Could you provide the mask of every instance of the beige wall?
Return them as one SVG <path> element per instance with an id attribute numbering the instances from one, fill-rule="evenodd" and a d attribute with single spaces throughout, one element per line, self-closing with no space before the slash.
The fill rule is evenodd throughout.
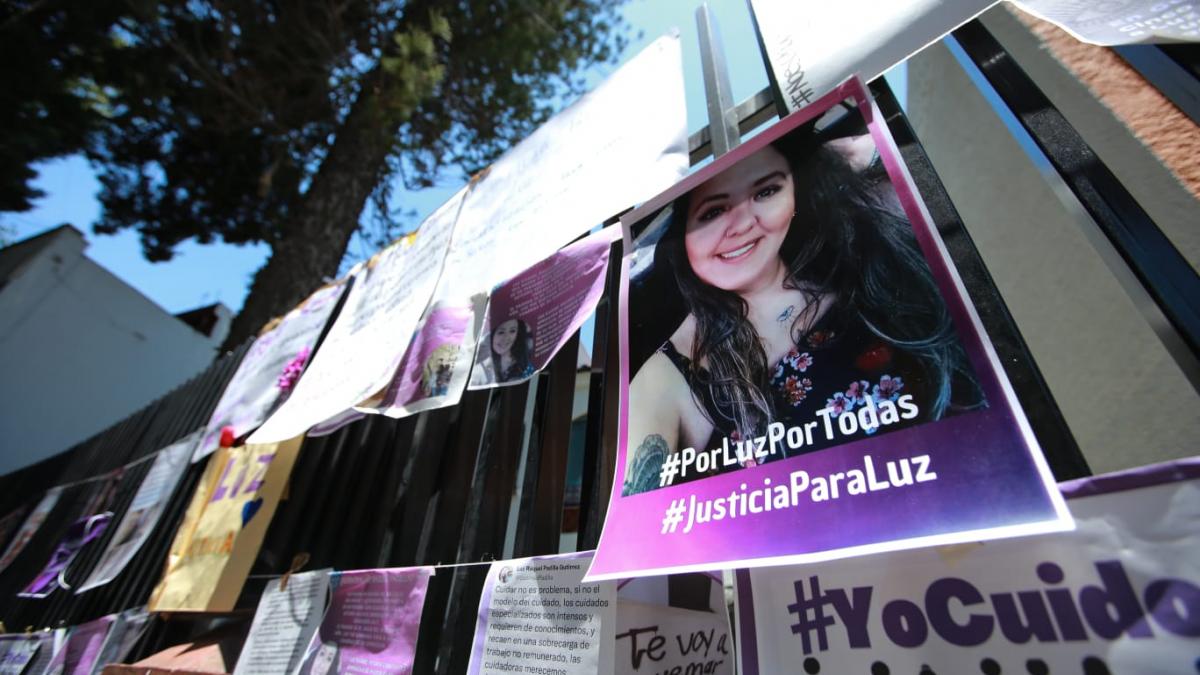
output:
<path id="1" fill-rule="evenodd" d="M 946 47 L 939 42 L 909 61 L 909 113 L 914 127 L 989 268 L 1092 469 L 1098 473 L 1195 454 L 1200 434 L 1200 399 L 1086 234 L 1091 227 L 1086 214 L 1038 171 Z M 1154 157 L 1064 69 L 1039 47 L 1036 37 L 1003 10 L 991 10 L 984 21 L 1054 101 L 1193 264 L 1200 259 L 1200 209 L 1194 199 Z"/>

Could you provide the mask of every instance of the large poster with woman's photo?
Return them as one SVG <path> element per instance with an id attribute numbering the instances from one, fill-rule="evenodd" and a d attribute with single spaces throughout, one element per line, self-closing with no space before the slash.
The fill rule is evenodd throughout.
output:
<path id="1" fill-rule="evenodd" d="M 872 552 L 1070 529 L 1071 523 L 1035 439 L 881 118 L 862 84 L 854 79 L 707 166 L 622 219 L 626 227 L 621 314 L 622 390 L 618 461 L 609 511 L 589 579 L 833 559 Z"/>

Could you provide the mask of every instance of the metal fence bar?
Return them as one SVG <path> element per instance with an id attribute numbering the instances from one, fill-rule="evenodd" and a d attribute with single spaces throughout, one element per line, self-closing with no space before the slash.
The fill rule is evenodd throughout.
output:
<path id="1" fill-rule="evenodd" d="M 1110 256 L 1102 255 L 1116 276 L 1122 278 L 1131 272 L 1170 324 L 1162 325 L 1133 297 L 1157 335 L 1195 389 L 1200 388 L 1200 278 L 1170 241 L 1085 141 L 1002 46 L 977 19 L 954 31 L 953 36 L 999 96 L 1014 114 L 1093 220 L 1097 229 L 1116 251 L 1127 268 L 1114 265 Z"/>

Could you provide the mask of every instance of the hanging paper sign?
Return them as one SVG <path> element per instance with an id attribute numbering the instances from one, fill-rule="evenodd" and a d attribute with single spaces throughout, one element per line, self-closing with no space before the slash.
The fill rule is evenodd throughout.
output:
<path id="1" fill-rule="evenodd" d="M 746 675 L 781 672 L 803 664 L 810 671 L 917 673 L 921 668 L 938 673 L 1043 673 L 1126 674 L 1195 672 L 1200 643 L 1200 460 L 1193 459 L 1066 483 L 1062 486 L 1077 524 L 1075 532 L 943 549 L 901 552 L 804 567 L 772 567 L 738 572 L 736 586 L 742 672 Z"/>
<path id="2" fill-rule="evenodd" d="M 40 636 L 9 635 L 0 635 L 0 675 L 21 675 L 35 658 L 44 641 Z M 29 672 L 38 672 L 31 669 Z"/>
<path id="3" fill-rule="evenodd" d="M 268 582 L 259 603 L 247 637 L 234 670 L 234 675 L 291 675 L 299 664 L 307 646 L 316 632 L 324 614 L 326 596 L 330 587 L 330 571 L 326 569 L 291 575 L 284 589 L 281 579 L 274 579 Z"/>
<path id="4" fill-rule="evenodd" d="M 154 530 L 176 487 L 187 467 L 199 437 L 197 432 L 159 451 L 110 540 L 106 550 L 88 578 L 76 592 L 80 593 L 105 584 L 115 578 L 133 558 Z"/>
<path id="5" fill-rule="evenodd" d="M 232 427 L 235 438 L 244 436 L 258 426 L 287 399 L 311 357 L 317 342 L 347 283 L 340 281 L 316 291 L 299 306 L 280 319 L 277 325 L 259 335 L 246 353 L 213 412 L 201 442 L 197 445 L 192 462 L 198 461 L 217 449 L 222 428 Z"/>
<path id="6" fill-rule="evenodd" d="M 631 243 L 623 265 L 621 317 L 622 388 L 617 477 L 590 579 L 823 560 L 889 550 L 1070 529 L 1071 521 L 1005 375 L 872 101 L 859 81 L 850 81 L 816 103 L 749 141 L 629 216 Z M 814 130 L 813 120 L 840 112 L 844 119 L 829 129 L 849 130 L 850 136 L 832 139 Z"/>
<path id="7" fill-rule="evenodd" d="M 465 331 L 443 395 L 424 396 L 405 402 L 402 395 L 395 401 L 372 405 L 372 409 L 397 417 L 458 403 L 469 378 L 484 302 L 490 289 L 544 260 L 590 229 L 685 176 L 688 167 L 686 121 L 681 51 L 677 35 L 660 38 L 610 76 L 607 80 L 547 122 L 480 175 L 465 200 L 431 309 L 471 314 L 471 320 L 455 320 Z M 397 374 L 408 379 L 425 364 L 418 360 Z M 440 321 L 425 321 L 426 330 L 445 332 Z M 439 342 L 437 336 L 423 339 L 429 343 Z"/>
<path id="8" fill-rule="evenodd" d="M 65 644 L 54 656 L 45 671 L 49 675 L 90 675 L 97 665 L 104 665 L 97 663 L 101 647 L 117 615 L 109 615 L 99 619 L 73 627 L 68 632 Z"/>
<path id="9" fill-rule="evenodd" d="M 47 491 L 37 505 L 27 517 L 0 558 L 0 573 L 5 570 L 25 548 L 57 504 L 62 492 L 62 487 L 54 487 Z"/>
<path id="10" fill-rule="evenodd" d="M 1124 0 L 1120 2 L 1079 2 L 1075 0 L 1017 0 L 1013 3 L 1021 9 L 1053 23 L 1065 30 L 1078 40 L 1100 45 L 1122 45 L 1126 44 L 1182 41 L 1195 42 L 1200 40 L 1200 7 L 1191 0 Z"/>
<path id="11" fill-rule="evenodd" d="M 495 562 L 491 565 L 480 600 L 479 615 L 467 675 L 497 675 L 507 673 L 555 673 L 559 675 L 580 675 L 612 672 L 616 600 L 614 583 L 582 584 L 582 578 L 591 557 L 590 552 Z"/>
<path id="12" fill-rule="evenodd" d="M 303 433 L 313 426 L 340 415 L 380 393 L 388 385 L 435 288 L 464 195 L 465 188 L 426 219 L 416 231 L 378 254 L 375 260 L 358 273 L 344 305 L 318 352 L 288 398 L 248 440 L 255 443 L 278 441 Z"/>
<path id="13" fill-rule="evenodd" d="M 28 505 L 26 504 L 14 509 L 2 518 L 0 518 L 0 545 L 8 543 L 10 539 L 24 519 L 27 512 Z"/>
<path id="14" fill-rule="evenodd" d="M 45 598 L 63 585 L 62 576 L 83 547 L 103 534 L 112 517 L 111 511 L 80 518 L 70 526 L 41 573 L 18 595 L 22 597 Z"/>
<path id="15" fill-rule="evenodd" d="M 134 647 L 143 636 L 149 625 L 150 616 L 143 606 L 125 611 L 117 615 L 99 652 L 92 671 L 93 675 L 99 675 L 105 665 L 125 661 L 132 653 Z"/>
<path id="16" fill-rule="evenodd" d="M 372 673 L 378 675 L 409 675 L 412 670 L 418 632 L 429 579 L 433 572 L 431 567 L 383 569 L 332 573 L 329 584 L 333 590 L 330 607 L 306 651 L 297 675 L 329 675 L 345 673 Z"/>
<path id="17" fill-rule="evenodd" d="M 568 246 L 493 290 L 485 317 L 470 384 L 473 389 L 524 382 L 544 368 L 594 311 L 603 293 L 611 244 L 620 234 L 620 228 L 613 226 Z"/>
<path id="18" fill-rule="evenodd" d="M 615 674 L 625 675 L 672 673 L 706 675 L 732 675 L 734 671 L 734 649 L 721 574 L 712 573 L 692 573 L 677 575 L 632 579 L 619 583 L 616 622 Z"/>
<path id="19" fill-rule="evenodd" d="M 873 0 L 852 0 L 833 3 L 800 3 L 789 0 L 751 0 L 750 5 L 773 75 L 789 111 L 794 111 L 812 103 L 855 73 L 868 82 L 994 5 L 998 0 L 907 0 L 903 2 L 877 2 Z"/>
<path id="20" fill-rule="evenodd" d="M 223 448 L 212 455 L 168 555 L 166 572 L 151 596 L 148 608 L 153 611 L 232 611 L 289 479 L 302 439 L 298 437 L 282 443 Z"/>

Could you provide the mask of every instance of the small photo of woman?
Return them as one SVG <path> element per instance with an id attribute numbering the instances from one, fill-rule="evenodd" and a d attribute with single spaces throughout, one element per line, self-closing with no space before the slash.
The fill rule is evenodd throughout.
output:
<path id="1" fill-rule="evenodd" d="M 534 339 L 527 323 L 521 319 L 513 317 L 501 322 L 480 342 L 475 369 L 470 380 L 473 385 L 511 382 L 521 381 L 532 376 L 536 372 L 531 360 L 533 351 Z"/>
<path id="2" fill-rule="evenodd" d="M 317 648 L 309 655 L 299 671 L 301 675 L 335 675 L 340 672 L 339 664 L 340 658 L 339 648 L 337 644 L 329 642 L 321 642 Z"/>
<path id="3" fill-rule="evenodd" d="M 428 358 L 422 370 L 422 392 L 425 398 L 447 395 L 459 347 L 454 344 L 444 344 L 434 349 Z"/>
<path id="4" fill-rule="evenodd" d="M 854 437 L 828 438 L 817 430 L 803 448 L 761 459 L 739 459 L 740 466 L 715 468 L 711 473 L 752 466 L 931 421 L 985 405 L 974 374 L 935 281 L 859 115 L 852 110 L 832 138 L 807 124 L 756 151 L 634 227 L 635 249 L 628 297 L 630 372 L 625 496 L 658 488 L 664 459 L 689 447 L 699 452 L 763 435 L 772 422 L 801 426 L 870 408 L 876 424 L 864 424 Z M 877 422 L 883 409 L 896 411 L 886 424 Z"/>

